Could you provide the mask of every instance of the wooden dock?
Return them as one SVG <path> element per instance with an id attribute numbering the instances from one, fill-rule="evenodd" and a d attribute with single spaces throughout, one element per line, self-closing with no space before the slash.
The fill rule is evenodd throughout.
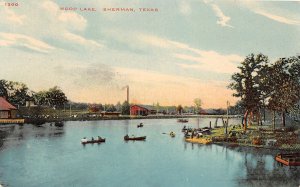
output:
<path id="1" fill-rule="evenodd" d="M 287 166 L 300 166 L 300 153 L 291 153 L 289 154 L 278 154 L 275 158 L 276 161 Z"/>
<path id="2" fill-rule="evenodd" d="M 0 124 L 23 124 L 25 121 L 25 119 L 0 119 Z"/>
<path id="3" fill-rule="evenodd" d="M 185 140 L 186 142 L 195 143 L 204 144 L 208 144 L 212 143 L 212 140 L 208 138 L 186 138 Z"/>

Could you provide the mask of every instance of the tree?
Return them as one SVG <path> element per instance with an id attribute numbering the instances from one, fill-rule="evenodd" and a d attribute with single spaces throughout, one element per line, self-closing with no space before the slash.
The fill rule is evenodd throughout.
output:
<path id="1" fill-rule="evenodd" d="M 0 79 L 0 96 L 3 97 L 8 98 L 8 90 L 7 92 L 8 85 L 8 81 L 2 79 L 1 81 Z"/>
<path id="2" fill-rule="evenodd" d="M 97 105 L 90 105 L 88 106 L 88 110 L 90 113 L 94 113 L 99 112 L 100 109 L 99 108 Z"/>
<path id="3" fill-rule="evenodd" d="M 33 97 L 35 101 L 38 105 L 46 105 L 52 107 L 60 107 L 64 105 L 64 104 L 68 102 L 67 98 L 65 94 L 59 87 L 55 86 L 56 87 L 51 88 L 47 91 L 41 91 L 35 94 L 34 95 Z"/>
<path id="4" fill-rule="evenodd" d="M 194 111 L 198 114 L 199 114 L 201 110 L 202 102 L 200 98 L 195 98 L 194 101 L 194 103 L 196 111 Z"/>
<path id="5" fill-rule="evenodd" d="M 282 119 L 282 125 L 285 126 L 285 117 L 288 110 L 294 107 L 298 102 L 300 98 L 300 77 L 298 73 L 299 69 L 293 69 L 300 64 L 300 58 L 290 57 L 292 58 L 281 58 L 275 62 L 271 67 L 270 65 L 268 74 L 270 75 L 267 80 L 269 86 L 269 90 L 268 107 L 272 110 L 281 113 Z"/>
<path id="6" fill-rule="evenodd" d="M 178 105 L 176 109 L 179 114 L 182 114 L 183 110 L 183 109 L 182 105 Z"/>
<path id="7" fill-rule="evenodd" d="M 156 113 L 159 113 L 161 107 L 160 106 L 159 102 L 157 102 L 156 107 Z"/>
<path id="8" fill-rule="evenodd" d="M 32 93 L 29 89 L 26 84 L 20 82 L 8 81 L 4 80 L 0 80 L 0 96 L 4 97 L 10 102 L 15 105 L 19 105 L 22 106 L 26 104 L 26 99 L 28 99 Z"/>
<path id="9" fill-rule="evenodd" d="M 255 114 L 260 119 L 259 110 L 263 104 L 264 96 L 262 87 L 261 78 L 260 76 L 267 66 L 269 62 L 268 57 L 262 54 L 255 55 L 251 54 L 247 56 L 238 68 L 241 71 L 232 75 L 232 81 L 229 86 L 232 90 L 236 90 L 233 96 L 240 97 L 245 107 L 246 111 L 245 111 L 243 124 L 246 131 L 248 123 L 248 119 L 249 113 L 253 117 Z"/>
<path id="10" fill-rule="evenodd" d="M 120 102 L 118 102 L 115 107 L 117 112 L 121 112 L 122 110 L 122 106 Z"/>
<path id="11" fill-rule="evenodd" d="M 125 101 L 122 105 L 122 115 L 129 115 L 130 113 L 130 106 L 128 102 L 129 101 Z"/>
<path id="12" fill-rule="evenodd" d="M 115 112 L 116 110 L 115 106 L 112 104 L 105 104 L 105 110 L 108 112 Z"/>

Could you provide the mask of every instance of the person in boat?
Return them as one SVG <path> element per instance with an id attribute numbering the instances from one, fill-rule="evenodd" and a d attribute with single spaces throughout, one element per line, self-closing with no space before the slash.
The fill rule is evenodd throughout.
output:
<path id="1" fill-rule="evenodd" d="M 94 138 L 92 136 L 91 141 L 94 141 Z"/>
<path id="2" fill-rule="evenodd" d="M 98 135 L 98 140 L 102 140 L 103 139 L 99 136 Z"/>
<path id="3" fill-rule="evenodd" d="M 84 138 L 80 141 L 84 143 L 88 141 L 86 137 L 82 137 Z"/>
<path id="4" fill-rule="evenodd" d="M 126 133 L 125 138 L 129 138 L 128 133 L 127 135 Z"/>

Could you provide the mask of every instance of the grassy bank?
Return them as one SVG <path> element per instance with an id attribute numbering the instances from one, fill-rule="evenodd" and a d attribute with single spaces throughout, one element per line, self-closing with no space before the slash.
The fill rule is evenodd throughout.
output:
<path id="1" fill-rule="evenodd" d="M 212 129 L 210 135 L 205 135 L 197 139 L 197 138 L 190 139 L 186 139 L 187 142 L 206 144 L 204 143 L 208 141 L 202 141 L 205 140 L 211 140 L 215 144 L 233 146 L 240 146 L 271 149 L 290 151 L 300 151 L 300 142 L 299 133 L 300 131 L 299 126 L 297 126 L 286 128 L 281 128 L 274 130 L 269 126 L 253 126 L 249 127 L 246 132 L 240 125 L 236 126 L 232 126 L 228 127 L 227 134 L 225 132 L 225 128 L 222 127 L 218 128 Z"/>

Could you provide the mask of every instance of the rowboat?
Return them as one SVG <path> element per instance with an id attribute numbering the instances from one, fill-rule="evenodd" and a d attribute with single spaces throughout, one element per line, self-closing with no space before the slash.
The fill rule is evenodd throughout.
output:
<path id="1" fill-rule="evenodd" d="M 125 137 L 124 135 L 124 140 L 127 141 L 131 140 L 136 141 L 144 141 L 146 138 L 146 136 L 136 137 L 129 137 L 127 134 Z"/>
<path id="2" fill-rule="evenodd" d="M 187 123 L 189 121 L 186 119 L 179 119 L 176 121 L 183 123 Z"/>
<path id="3" fill-rule="evenodd" d="M 291 153 L 289 154 L 277 154 L 277 156 L 275 158 L 276 161 L 281 163 L 287 166 L 300 166 L 300 153 Z"/>
<path id="4" fill-rule="evenodd" d="M 173 137 L 175 137 L 175 133 L 174 132 L 170 132 L 170 136 Z"/>
<path id="5" fill-rule="evenodd" d="M 105 138 L 102 138 L 93 140 L 82 139 L 81 142 L 84 146 L 86 144 L 101 143 L 105 142 Z"/>

